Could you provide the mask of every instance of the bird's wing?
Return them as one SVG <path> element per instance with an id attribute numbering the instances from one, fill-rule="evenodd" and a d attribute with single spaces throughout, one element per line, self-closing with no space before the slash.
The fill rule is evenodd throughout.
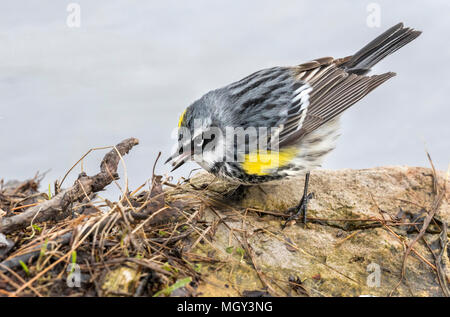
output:
<path id="1" fill-rule="evenodd" d="M 296 71 L 291 67 L 273 67 L 256 72 L 237 82 L 231 84 L 221 89 L 214 92 L 214 100 L 220 111 L 217 111 L 218 121 L 227 126 L 240 127 L 244 129 L 253 128 L 257 129 L 264 127 L 269 129 L 282 127 L 288 116 L 291 108 L 293 108 L 293 101 L 295 91 L 305 86 L 303 82 L 296 80 Z M 258 130 L 258 138 L 270 138 L 271 131 L 267 131 L 266 136 L 261 136 Z M 226 96 L 223 103 L 221 103 L 222 96 Z"/>
<path id="2" fill-rule="evenodd" d="M 340 114 L 361 99 L 378 86 L 396 74 L 391 72 L 379 75 L 367 76 L 359 75 L 348 72 L 339 66 L 350 60 L 350 57 L 339 59 L 335 59 L 331 57 L 325 57 L 294 67 L 295 79 L 303 85 L 296 90 L 292 99 L 290 108 L 283 124 L 283 128 L 279 136 L 280 147 L 294 144 L 300 140 L 304 136 Z"/>
<path id="3" fill-rule="evenodd" d="M 278 147 L 290 146 L 300 141 L 302 137 L 318 128 L 323 124 L 333 119 L 385 81 L 394 76 L 394 73 L 387 73 L 379 75 L 367 76 L 350 73 L 340 67 L 352 57 L 337 59 L 330 57 L 325 57 L 293 67 L 275 67 L 262 70 L 252 74 L 237 82 L 231 84 L 214 92 L 214 101 L 220 100 L 226 95 L 225 102 L 219 104 L 218 121 L 230 126 L 243 128 L 254 127 L 280 128 L 278 136 Z M 271 144 L 269 131 L 269 139 L 267 144 Z"/>

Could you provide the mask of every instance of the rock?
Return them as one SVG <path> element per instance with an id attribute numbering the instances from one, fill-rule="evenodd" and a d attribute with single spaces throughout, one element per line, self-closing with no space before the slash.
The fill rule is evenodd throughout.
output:
<path id="1" fill-rule="evenodd" d="M 139 278 L 139 272 L 135 269 L 129 267 L 121 266 L 116 269 L 109 271 L 105 276 L 101 287 L 104 293 L 104 295 L 108 296 L 127 295 L 132 295 L 134 292 L 135 283 Z"/>
<path id="2" fill-rule="evenodd" d="M 303 192 L 303 178 L 289 180 L 273 185 L 256 186 L 249 189 L 242 202 L 230 206 L 230 202 L 216 203 L 215 212 L 205 208 L 204 219 L 211 222 L 218 220 L 217 212 L 223 220 L 218 222 L 211 243 L 198 244 L 192 253 L 222 260 L 221 264 L 203 264 L 202 271 L 204 278 L 197 291 L 206 296 L 240 296 L 246 291 L 268 291 L 271 295 L 350 296 L 387 296 L 391 294 L 398 296 L 444 296 L 434 268 L 435 260 L 423 240 L 417 242 L 407 260 L 405 276 L 399 286 L 405 249 L 403 241 L 411 242 L 417 234 L 411 224 L 384 226 L 379 222 L 353 221 L 357 219 L 380 218 L 406 223 L 420 221 L 431 208 L 434 197 L 432 172 L 429 168 L 411 167 L 382 167 L 362 170 L 316 170 L 311 173 L 310 190 L 315 196 L 308 206 L 308 215 L 311 219 L 306 227 L 302 224 L 295 224 L 282 230 L 283 218 L 256 212 L 245 208 L 255 208 L 263 211 L 282 212 L 297 204 Z M 232 190 L 233 186 L 218 180 L 210 184 L 214 177 L 205 173 L 199 173 L 190 180 L 196 188 L 204 188 L 210 183 L 205 194 L 211 202 L 222 196 L 214 193 Z M 448 191 L 435 217 L 436 222 L 450 222 Z M 424 236 L 430 245 L 435 245 L 441 231 L 435 223 Z M 447 280 L 450 278 L 448 252 L 444 252 L 443 263 Z M 444 182 L 444 173 L 439 172 L 441 186 Z"/>

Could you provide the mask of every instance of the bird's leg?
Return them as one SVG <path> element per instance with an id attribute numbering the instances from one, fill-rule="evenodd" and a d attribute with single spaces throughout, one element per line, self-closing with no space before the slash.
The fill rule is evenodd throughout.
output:
<path id="1" fill-rule="evenodd" d="M 289 213 L 293 213 L 286 221 L 283 225 L 283 230 L 290 221 L 298 219 L 303 212 L 303 223 L 306 224 L 306 217 L 307 207 L 309 200 L 313 198 L 314 194 L 312 193 L 308 193 L 308 189 L 310 173 L 308 171 L 305 178 L 304 191 L 303 195 L 298 205 L 288 210 Z"/>
<path id="2" fill-rule="evenodd" d="M 228 193 L 224 195 L 224 199 L 228 201 L 234 202 L 238 202 L 242 200 L 244 198 L 247 188 L 251 187 L 248 185 L 239 184 L 235 189 Z"/>

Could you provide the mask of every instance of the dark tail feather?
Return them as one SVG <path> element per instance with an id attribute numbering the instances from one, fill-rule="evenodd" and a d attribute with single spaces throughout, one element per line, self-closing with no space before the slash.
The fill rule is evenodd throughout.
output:
<path id="1" fill-rule="evenodd" d="M 364 47 L 351 57 L 349 61 L 341 65 L 347 72 L 362 75 L 370 71 L 370 68 L 376 64 L 381 60 L 418 37 L 421 33 L 421 31 L 417 31 L 410 28 L 403 27 L 403 23 L 399 23 L 386 31 Z"/>

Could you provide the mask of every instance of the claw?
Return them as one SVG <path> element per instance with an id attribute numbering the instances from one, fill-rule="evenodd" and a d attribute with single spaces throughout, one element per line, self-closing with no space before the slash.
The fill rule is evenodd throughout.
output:
<path id="1" fill-rule="evenodd" d="M 284 229 L 287 225 L 289 223 L 293 220 L 297 220 L 300 216 L 302 213 L 303 215 L 303 223 L 306 224 L 306 216 L 308 201 L 314 198 L 314 193 L 307 193 L 308 189 L 309 179 L 309 171 L 306 175 L 305 180 L 304 193 L 298 205 L 294 207 L 289 209 L 288 212 L 293 214 L 286 220 L 286 222 L 282 225 L 282 229 Z"/>

